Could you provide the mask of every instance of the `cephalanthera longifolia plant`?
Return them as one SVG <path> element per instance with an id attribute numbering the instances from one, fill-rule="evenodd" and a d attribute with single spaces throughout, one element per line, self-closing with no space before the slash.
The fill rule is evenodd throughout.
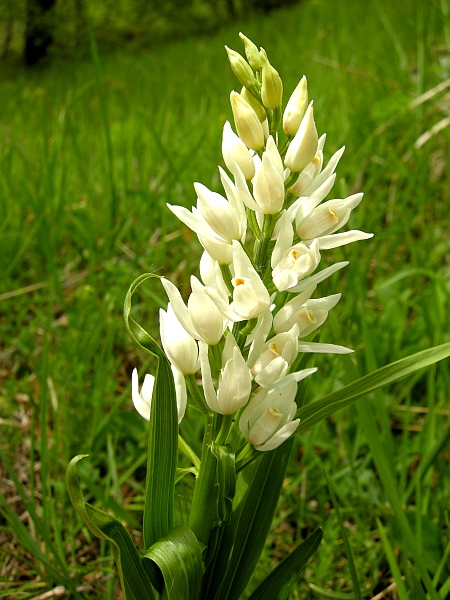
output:
<path id="1" fill-rule="evenodd" d="M 176 286 L 166 278 L 146 273 L 134 281 L 126 297 L 124 312 L 127 329 L 138 346 L 158 360 L 157 376 L 146 375 L 140 391 L 136 369 L 132 376 L 132 398 L 138 412 L 149 421 L 147 472 L 143 528 L 144 552 L 140 554 L 120 521 L 84 502 L 75 472 L 76 463 L 84 456 L 76 456 L 68 466 L 67 481 L 72 503 L 90 530 L 98 537 L 111 540 L 125 599 L 237 600 L 245 590 L 262 551 L 274 515 L 295 434 L 306 429 L 364 395 L 450 354 L 450 344 L 426 351 L 383 368 L 327 396 L 303 406 L 303 380 L 317 371 L 306 367 L 311 353 L 350 354 L 350 348 L 303 339 L 322 325 L 340 298 L 340 293 L 320 298 L 319 284 L 348 264 L 342 261 L 321 269 L 321 255 L 339 246 L 368 239 L 373 235 L 356 230 L 339 232 L 362 199 L 362 194 L 324 201 L 333 186 L 343 147 L 323 165 L 324 134 L 319 138 L 304 76 L 282 110 L 283 85 L 278 73 L 269 62 L 266 52 L 241 34 L 247 59 L 227 48 L 232 69 L 243 89 L 230 95 L 236 134 L 228 121 L 224 126 L 222 145 L 223 158 L 228 172 L 219 167 L 225 197 L 196 182 L 194 186 L 198 199 L 192 210 L 169 204 L 169 209 L 196 234 L 205 250 L 200 261 L 200 278 L 191 275 L 191 292 L 186 304 Z M 251 595 L 252 600 L 288 598 L 300 571 L 320 544 L 322 533 L 318 529 L 299 545 Z M 130 315 L 132 294 L 148 278 L 158 278 L 168 296 L 167 310 L 160 310 L 161 347 Z M 177 430 L 186 410 L 202 411 L 206 419 L 201 457 L 197 456 Z M 188 522 L 181 524 L 174 519 L 174 483 L 193 473 L 195 481 Z M 178 451 L 190 460 L 191 468 L 177 469 Z"/>

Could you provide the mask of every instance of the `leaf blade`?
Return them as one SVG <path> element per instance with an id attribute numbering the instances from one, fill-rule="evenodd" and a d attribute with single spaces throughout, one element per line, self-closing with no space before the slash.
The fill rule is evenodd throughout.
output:
<path id="1" fill-rule="evenodd" d="M 158 574 L 155 568 L 151 573 L 142 568 L 140 556 L 130 536 L 120 521 L 85 502 L 76 472 L 76 466 L 79 461 L 86 457 L 86 455 L 78 455 L 71 460 L 66 471 L 66 483 L 70 499 L 76 511 L 91 532 L 97 537 L 111 542 L 113 549 L 113 553 L 117 566 L 122 589 L 126 600 L 155 600 L 155 595 L 152 586 L 158 583 Z"/>
<path id="2" fill-rule="evenodd" d="M 450 356 L 450 342 L 425 350 L 385 366 L 320 399 L 308 404 L 297 411 L 296 417 L 301 419 L 297 432 L 301 432 L 362 397 L 382 387 L 399 380 L 414 372 L 431 365 Z"/>
<path id="3" fill-rule="evenodd" d="M 312 533 L 287 556 L 264 580 L 249 597 L 249 600 L 286 600 L 288 599 L 301 571 L 318 548 L 323 536 L 323 531 L 319 528 Z"/>
<path id="4" fill-rule="evenodd" d="M 198 540 L 190 529 L 183 524 L 174 528 L 151 547 L 144 556 L 144 561 L 148 564 L 153 563 L 157 565 L 164 577 L 164 587 L 162 593 L 162 599 L 173 600 L 197 600 L 201 589 L 203 570 L 202 553 Z"/>
<path id="5" fill-rule="evenodd" d="M 124 316 L 127 329 L 134 342 L 144 351 L 159 359 L 151 406 L 148 441 L 146 485 L 143 530 L 145 548 L 149 548 L 163 536 L 167 534 L 173 527 L 173 511 L 178 448 L 178 419 L 174 381 L 169 361 L 163 351 L 156 342 L 131 316 L 132 295 L 141 283 L 151 278 L 160 278 L 154 274 L 146 273 L 137 278 L 131 285 L 127 293 L 124 303 Z"/>

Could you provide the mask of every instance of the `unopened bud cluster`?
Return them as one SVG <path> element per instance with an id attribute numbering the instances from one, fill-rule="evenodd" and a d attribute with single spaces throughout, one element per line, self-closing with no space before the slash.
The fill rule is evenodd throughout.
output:
<path id="1" fill-rule="evenodd" d="M 338 150 L 324 167 L 323 160 L 325 133 L 319 138 L 314 120 L 313 103 L 309 101 L 306 77 L 302 77 L 282 113 L 283 86 L 280 76 L 270 63 L 266 53 L 241 34 L 247 60 L 234 50 L 227 49 L 231 67 L 243 89 L 230 95 L 236 133 L 229 122 L 224 123 L 222 146 L 223 159 L 229 173 L 219 167 L 224 196 L 196 182 L 197 204 L 190 211 L 181 206 L 168 205 L 170 210 L 186 225 L 196 233 L 204 251 L 200 264 L 200 279 L 192 274 L 190 295 L 186 303 L 176 286 L 167 279 L 161 281 L 169 300 L 167 311 L 161 310 L 160 317 L 162 345 L 172 365 L 180 421 L 186 408 L 186 381 L 192 382 L 194 375 L 201 379 L 203 406 L 213 413 L 232 415 L 243 437 L 259 451 L 272 450 L 293 434 L 298 426 L 296 398 L 298 382 L 317 370 L 313 369 L 295 370 L 302 352 L 351 353 L 346 347 L 308 341 L 303 339 L 320 327 L 340 298 L 340 294 L 313 298 L 317 285 L 348 264 L 341 262 L 320 270 L 321 252 L 373 236 L 357 230 L 335 233 L 347 224 L 352 210 L 361 202 L 362 194 L 324 201 L 334 185 L 336 168 L 344 149 Z M 140 413 L 148 419 L 152 384 L 148 376 L 140 393 L 135 374 L 133 380 L 133 399 Z"/>

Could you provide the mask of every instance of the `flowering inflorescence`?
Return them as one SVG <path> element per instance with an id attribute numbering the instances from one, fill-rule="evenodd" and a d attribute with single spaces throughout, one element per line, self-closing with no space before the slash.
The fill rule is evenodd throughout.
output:
<path id="1" fill-rule="evenodd" d="M 227 121 L 223 130 L 222 151 L 224 162 L 232 177 L 219 167 L 225 197 L 196 182 L 197 205 L 190 211 L 181 206 L 168 205 L 169 209 L 196 234 L 204 249 L 200 264 L 200 280 L 192 274 L 190 295 L 186 305 L 176 286 L 167 279 L 160 279 L 169 299 L 167 311 L 160 311 L 161 341 L 174 375 L 179 421 L 183 417 L 186 407 L 186 382 L 200 409 L 211 414 L 234 415 L 241 410 L 235 422 L 246 441 L 259 451 L 272 450 L 293 434 L 298 426 L 296 398 L 298 382 L 314 373 L 317 369 L 296 370 L 301 352 L 351 353 L 343 346 L 303 341 L 305 337 L 322 325 L 340 298 L 340 294 L 319 298 L 312 298 L 318 284 L 348 264 L 341 262 L 318 271 L 323 251 L 373 236 L 357 230 L 335 233 L 348 222 L 352 210 L 361 202 L 362 194 L 324 201 L 334 185 L 336 168 L 345 148 L 338 149 L 324 168 L 323 161 L 325 134 L 319 138 L 314 120 L 313 103 L 308 101 L 307 81 L 303 75 L 282 113 L 283 86 L 280 76 L 270 63 L 265 52 L 241 34 L 247 59 L 227 48 L 232 69 L 243 88 L 240 93 L 232 92 L 230 97 L 236 132 Z M 138 391 L 137 373 L 133 373 L 133 400 L 142 417 L 149 418 L 152 387 L 151 376 L 147 376 L 142 390 Z M 252 253 L 245 244 L 250 229 L 254 240 Z M 193 377 L 201 369 L 203 395 Z"/>

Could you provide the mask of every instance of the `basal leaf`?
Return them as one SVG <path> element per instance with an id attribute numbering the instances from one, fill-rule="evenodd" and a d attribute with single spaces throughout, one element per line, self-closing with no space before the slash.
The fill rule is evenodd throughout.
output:
<path id="1" fill-rule="evenodd" d="M 90 531 L 96 536 L 112 543 L 113 553 L 117 566 L 123 592 L 126 600 L 155 600 L 155 595 L 152 584 L 160 588 L 160 574 L 155 566 L 152 570 L 144 569 L 141 563 L 141 558 L 130 536 L 120 521 L 85 502 L 76 473 L 76 463 L 87 455 L 79 455 L 71 460 L 66 470 L 66 484 L 71 501 L 75 509 Z"/>
<path id="2" fill-rule="evenodd" d="M 197 600 L 201 589 L 203 571 L 202 552 L 200 545 L 192 531 L 186 525 L 181 525 L 174 528 L 151 547 L 145 555 L 144 562 L 148 564 L 156 564 L 164 576 L 164 585 L 161 598 L 169 600 Z"/>
<path id="3" fill-rule="evenodd" d="M 271 572 L 251 595 L 248 600 L 287 600 L 290 596 L 299 574 L 319 546 L 322 539 L 323 534 L 321 529 L 316 529 L 313 533 L 292 552 Z"/>
<path id="4" fill-rule="evenodd" d="M 130 316 L 132 295 L 139 285 L 147 279 L 158 277 L 152 274 L 144 274 L 137 278 L 131 285 L 124 302 L 124 317 L 127 328 L 132 338 L 140 348 L 154 356 L 158 359 L 158 368 L 153 392 L 149 425 L 146 489 L 143 526 L 144 544 L 147 549 L 173 528 L 173 507 L 177 462 L 178 440 L 178 418 L 174 383 L 170 364 L 165 354 L 153 338 L 139 325 Z"/>

